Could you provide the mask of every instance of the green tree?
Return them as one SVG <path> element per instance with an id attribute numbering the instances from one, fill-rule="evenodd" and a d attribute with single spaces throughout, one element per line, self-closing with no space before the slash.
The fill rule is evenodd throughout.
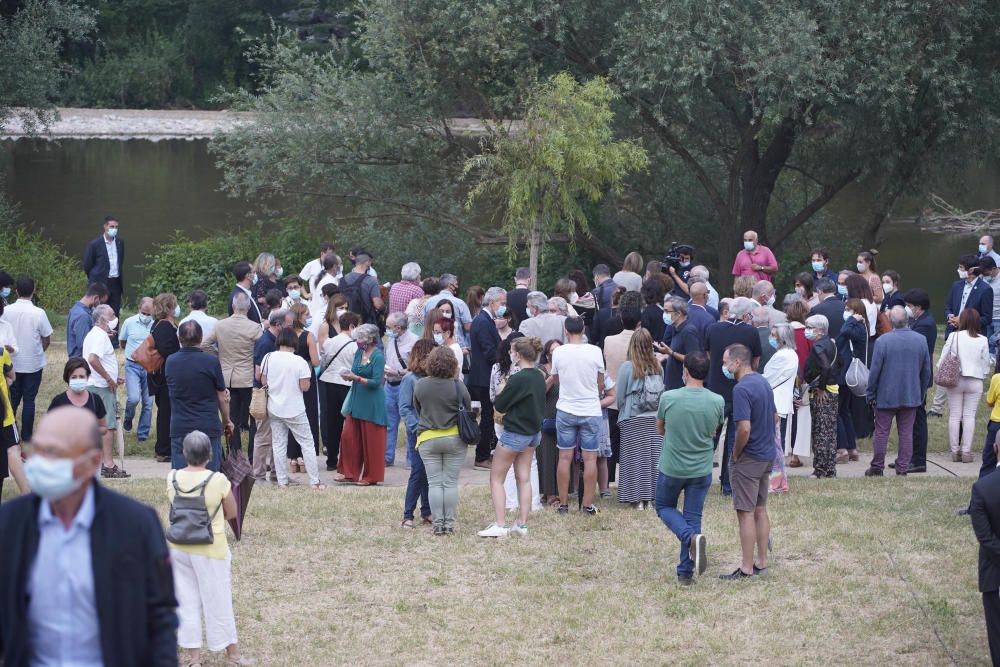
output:
<path id="1" fill-rule="evenodd" d="M 92 14 L 75 3 L 58 0 L 28 0 L 5 11 L 0 11 L 0 130 L 16 116 L 31 133 L 46 127 L 55 117 L 54 101 L 58 98 L 60 86 L 71 70 L 61 61 L 61 54 L 67 42 L 87 39 L 94 25 Z"/>
<path id="2" fill-rule="evenodd" d="M 599 202 L 606 187 L 620 193 L 623 179 L 629 172 L 645 168 L 648 162 L 645 152 L 634 140 L 614 141 L 612 128 L 613 114 L 609 106 L 615 95 L 603 79 L 596 78 L 580 85 L 568 73 L 559 73 L 535 89 L 529 97 L 522 123 L 492 129 L 489 139 L 483 143 L 488 151 L 470 158 L 465 165 L 466 173 L 478 173 L 479 181 L 468 194 L 468 206 L 485 197 L 490 205 L 503 204 L 502 229 L 507 234 L 511 255 L 516 251 L 517 243 L 527 241 L 533 290 L 536 286 L 539 255 L 543 243 L 553 234 L 561 233 L 572 242 L 578 234 L 591 235 L 582 201 Z"/>

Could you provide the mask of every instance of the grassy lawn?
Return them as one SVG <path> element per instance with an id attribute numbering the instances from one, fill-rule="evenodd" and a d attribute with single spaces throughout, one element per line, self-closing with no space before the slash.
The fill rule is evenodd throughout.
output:
<path id="1" fill-rule="evenodd" d="M 607 503 L 598 517 L 543 511 L 532 516 L 530 537 L 491 541 L 474 536 L 489 519 L 488 490 L 469 486 L 461 490 L 458 534 L 436 539 L 426 530 L 397 528 L 404 491 L 398 488 L 335 488 L 319 494 L 302 487 L 283 493 L 268 487 L 255 489 L 243 542 L 233 545 L 234 594 L 241 645 L 262 664 L 564 664 L 584 660 L 593 664 L 743 664 L 765 660 L 772 664 L 987 664 L 988 654 L 976 577 L 976 545 L 968 520 L 953 514 L 968 498 L 968 481 L 949 478 L 886 480 L 793 481 L 789 496 L 770 499 L 775 552 L 768 577 L 744 582 L 722 582 L 716 578 L 738 563 L 738 544 L 732 507 L 714 492 L 709 498 L 704 523 L 709 542 L 709 570 L 692 589 L 675 585 L 677 542 L 652 512 L 622 509 Z M 114 481 L 113 487 L 167 512 L 162 481 Z"/>

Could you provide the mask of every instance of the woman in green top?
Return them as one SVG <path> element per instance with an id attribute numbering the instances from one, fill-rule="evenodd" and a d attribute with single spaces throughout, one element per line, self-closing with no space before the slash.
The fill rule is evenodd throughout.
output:
<path id="1" fill-rule="evenodd" d="M 517 338 L 511 346 L 512 356 L 520 371 L 510 375 L 505 387 L 497 396 L 494 405 L 495 410 L 503 414 L 503 430 L 494 454 L 490 475 L 491 494 L 495 513 L 495 522 L 477 534 L 481 537 L 504 537 L 510 534 L 526 536 L 528 515 L 531 509 L 531 496 L 530 473 L 536 447 L 541 441 L 541 428 L 545 410 L 546 381 L 544 375 L 534 366 L 543 345 L 538 337 Z M 519 502 L 519 521 L 512 526 L 505 522 L 506 500 L 504 481 L 510 466 L 514 465 Z"/>
<path id="2" fill-rule="evenodd" d="M 343 373 L 344 379 L 351 381 L 352 386 L 345 404 L 345 419 L 342 436 L 337 482 L 353 482 L 360 486 L 371 486 L 384 481 L 387 413 L 383 383 L 385 358 L 383 353 L 376 345 L 379 338 L 379 328 L 369 323 L 356 328 L 354 334 L 358 347 L 350 372 Z"/>

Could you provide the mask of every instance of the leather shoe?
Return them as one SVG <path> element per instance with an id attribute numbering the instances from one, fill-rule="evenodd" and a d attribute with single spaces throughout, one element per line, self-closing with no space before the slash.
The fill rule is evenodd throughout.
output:
<path id="1" fill-rule="evenodd" d="M 865 471 L 864 476 L 867 477 L 884 476 L 883 471 L 881 470 L 877 470 L 873 468 L 869 468 Z"/>
<path id="2" fill-rule="evenodd" d="M 908 469 L 907 473 L 926 473 L 928 468 L 924 465 L 925 466 L 912 466 Z"/>
<path id="3" fill-rule="evenodd" d="M 892 463 L 891 461 L 888 465 L 889 468 L 894 469 L 896 468 L 896 463 L 894 460 Z"/>

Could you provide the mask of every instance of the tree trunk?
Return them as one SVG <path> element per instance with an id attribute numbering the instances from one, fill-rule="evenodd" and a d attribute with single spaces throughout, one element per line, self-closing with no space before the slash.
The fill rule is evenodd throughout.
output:
<path id="1" fill-rule="evenodd" d="M 530 279 L 529 286 L 532 291 L 537 289 L 538 266 L 541 242 L 541 227 L 540 222 L 537 218 L 532 225 L 529 242 L 529 263 Z"/>

